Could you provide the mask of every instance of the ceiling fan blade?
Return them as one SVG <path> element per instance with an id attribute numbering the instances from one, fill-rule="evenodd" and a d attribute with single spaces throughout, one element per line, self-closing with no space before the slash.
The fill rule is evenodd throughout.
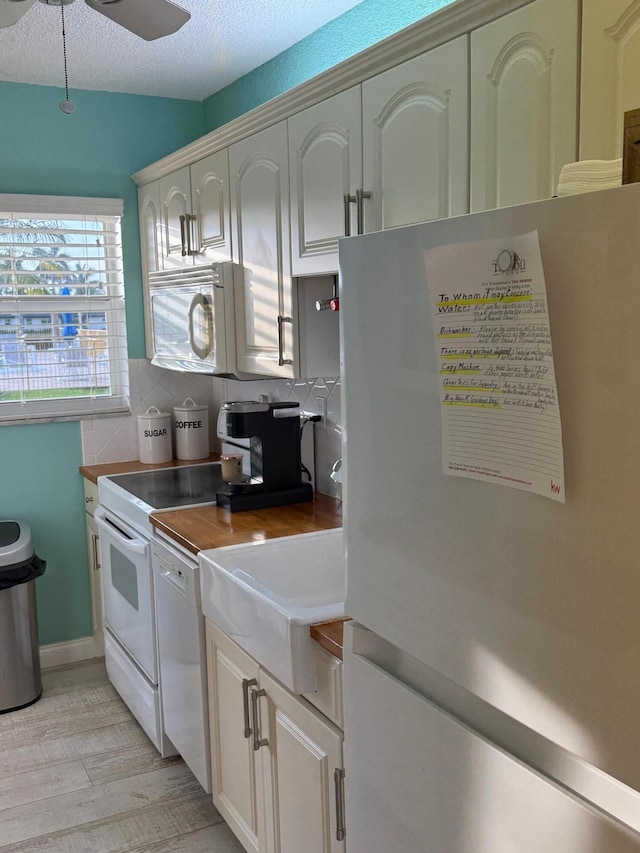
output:
<path id="1" fill-rule="evenodd" d="M 191 17 L 190 13 L 170 0 L 114 0 L 84 0 L 87 5 L 147 41 L 151 41 L 174 33 L 182 27 Z M 28 4 L 33 0 L 23 0 Z"/>
<path id="2" fill-rule="evenodd" d="M 29 9 L 36 0 L 0 0 L 0 28 L 8 27 L 14 25 Z"/>

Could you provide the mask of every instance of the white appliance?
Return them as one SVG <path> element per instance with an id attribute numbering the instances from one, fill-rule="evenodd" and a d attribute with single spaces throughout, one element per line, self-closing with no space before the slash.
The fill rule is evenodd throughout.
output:
<path id="1" fill-rule="evenodd" d="M 160 689 L 165 732 L 206 792 L 211 794 L 211 772 L 204 619 L 201 602 L 199 565 L 196 556 L 159 536 L 151 542 L 152 561 L 154 576 Z"/>
<path id="2" fill-rule="evenodd" d="M 640 851 L 640 640 L 637 506 L 640 502 L 639 424 L 640 304 L 640 185 L 633 185 L 355 237 L 340 242 L 345 534 L 348 584 L 346 611 L 355 620 L 345 627 L 345 742 L 347 841 L 350 853 L 628 853 Z M 440 386 L 424 255 L 428 248 L 528 233 L 537 228 L 545 274 L 563 440 L 566 503 L 488 482 L 443 474 Z"/>
<path id="3" fill-rule="evenodd" d="M 102 573 L 105 632 L 105 662 L 110 680 L 151 740 L 163 756 L 176 754 L 176 750 L 165 735 L 158 686 L 158 668 L 150 541 L 129 524 L 100 505 L 95 510 L 94 517 L 99 529 Z"/>
<path id="4" fill-rule="evenodd" d="M 152 557 L 152 541 L 154 530 L 149 519 L 151 511 L 215 503 L 215 493 L 222 485 L 220 462 L 165 468 L 98 478 L 99 504 L 94 515 L 100 534 L 105 632 L 105 661 L 110 680 L 151 740 L 163 756 L 175 754 L 181 747 L 172 742 L 165 725 L 163 693 L 160 674 L 158 625 Z M 195 584 L 191 584 L 189 608 L 192 615 L 197 613 L 192 607 Z M 183 638 L 190 650 L 192 636 Z M 163 618 L 163 623 L 172 632 L 171 622 Z"/>
<path id="5" fill-rule="evenodd" d="M 153 349 L 152 363 L 164 368 L 180 371 L 210 374 L 234 374 L 236 369 L 235 340 L 234 281 L 240 270 L 238 266 L 228 262 L 149 273 L 150 303 Z"/>

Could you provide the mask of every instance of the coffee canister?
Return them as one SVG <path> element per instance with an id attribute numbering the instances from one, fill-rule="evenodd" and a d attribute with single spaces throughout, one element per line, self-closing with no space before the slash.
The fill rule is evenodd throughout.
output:
<path id="1" fill-rule="evenodd" d="M 173 457 L 172 449 L 171 418 L 170 414 L 159 411 L 156 407 L 152 405 L 144 414 L 138 415 L 138 430 L 139 460 L 144 463 L 161 463 L 171 461 Z"/>
<path id="2" fill-rule="evenodd" d="M 209 429 L 208 406 L 196 404 L 192 398 L 187 398 L 181 406 L 174 406 L 174 418 L 176 458 L 183 460 L 189 460 L 202 459 L 208 457 L 210 452 L 209 441 Z"/>

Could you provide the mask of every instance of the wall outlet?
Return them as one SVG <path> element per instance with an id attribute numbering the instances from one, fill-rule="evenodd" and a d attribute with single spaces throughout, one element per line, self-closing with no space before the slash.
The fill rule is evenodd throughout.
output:
<path id="1" fill-rule="evenodd" d="M 327 414 L 328 398 L 319 395 L 314 397 L 316 404 L 318 412 L 321 418 L 320 422 L 322 426 L 326 426 L 327 420 Z"/>

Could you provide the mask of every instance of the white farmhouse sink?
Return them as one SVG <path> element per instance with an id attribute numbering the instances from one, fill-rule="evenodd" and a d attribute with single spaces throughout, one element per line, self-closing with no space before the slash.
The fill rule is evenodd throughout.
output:
<path id="1" fill-rule="evenodd" d="M 225 547 L 199 552 L 203 613 L 273 675 L 295 693 L 306 693 L 316 689 L 315 643 L 310 636 L 309 625 L 344 616 L 346 573 L 342 528 Z"/>

